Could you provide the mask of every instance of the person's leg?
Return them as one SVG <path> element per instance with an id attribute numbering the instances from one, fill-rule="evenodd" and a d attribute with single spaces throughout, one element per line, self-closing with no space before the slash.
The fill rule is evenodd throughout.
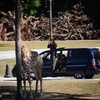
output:
<path id="1" fill-rule="evenodd" d="M 55 71 L 59 70 L 60 66 L 60 62 L 58 60 L 55 67 Z"/>
<path id="2" fill-rule="evenodd" d="M 51 56 L 50 59 L 53 65 L 53 58 L 54 54 L 52 50 L 51 52 Z"/>

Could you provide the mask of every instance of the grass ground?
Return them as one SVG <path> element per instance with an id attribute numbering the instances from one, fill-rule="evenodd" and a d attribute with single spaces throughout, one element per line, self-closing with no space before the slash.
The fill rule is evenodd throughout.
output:
<path id="1" fill-rule="evenodd" d="M 39 96 L 34 96 L 35 100 L 55 100 L 53 99 L 60 100 L 100 100 L 100 81 L 88 80 L 89 81 L 82 79 L 84 80 L 71 80 L 68 79 L 64 80 L 43 80 L 43 95 L 41 96 L 37 95 Z M 9 83 L 0 83 L 0 94 L 2 95 L 3 99 L 4 100 L 14 100 L 14 99 L 16 96 L 16 83 L 11 83 L 7 82 Z M 33 81 L 32 84 L 33 87 L 32 88 L 34 94 L 35 86 L 35 81 Z M 29 93 L 28 83 L 27 86 L 27 93 Z"/>
<path id="2" fill-rule="evenodd" d="M 13 73 L 11 71 L 13 67 L 15 64 L 15 59 L 6 59 L 4 60 L 0 60 L 0 76 L 4 76 L 5 74 L 6 68 L 6 64 L 10 65 L 9 66 L 10 74 Z"/>
<path id="3" fill-rule="evenodd" d="M 100 40 L 75 40 L 77 41 L 73 40 L 68 40 L 66 41 L 56 41 L 59 48 L 60 47 L 72 48 L 75 47 L 73 48 L 78 47 L 100 47 Z M 49 41 L 25 41 L 27 42 L 23 42 L 31 49 L 42 49 L 47 48 L 47 45 Z M 11 41 L 6 41 L 8 42 L 4 41 L 6 42 L 0 42 L 0 51 L 11 50 L 15 50 L 15 42 Z"/>

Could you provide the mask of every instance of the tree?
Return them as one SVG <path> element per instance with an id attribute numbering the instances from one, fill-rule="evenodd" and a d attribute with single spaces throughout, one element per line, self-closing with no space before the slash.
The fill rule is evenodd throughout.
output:
<path id="1" fill-rule="evenodd" d="M 24 0 L 26 1 L 22 2 L 23 10 L 23 15 L 29 16 L 30 14 L 30 16 L 35 15 L 38 13 L 38 8 L 39 8 L 41 4 L 40 5 L 40 0 Z"/>
<path id="2" fill-rule="evenodd" d="M 15 8 L 15 4 L 14 0 L 0 0 L 0 11 L 6 12 L 10 11 L 14 11 Z"/>
<path id="3" fill-rule="evenodd" d="M 16 34 L 15 38 L 16 36 L 15 43 L 16 56 L 16 60 L 17 72 L 17 94 L 16 98 L 19 99 L 22 97 L 22 90 L 21 77 L 21 45 L 20 47 L 21 40 L 20 31 L 21 17 L 21 11 L 20 0 L 16 0 L 16 19 L 15 26 Z"/>

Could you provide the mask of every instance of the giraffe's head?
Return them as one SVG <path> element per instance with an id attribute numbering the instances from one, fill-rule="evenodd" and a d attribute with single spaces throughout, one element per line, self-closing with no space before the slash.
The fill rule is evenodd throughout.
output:
<path id="1" fill-rule="evenodd" d="M 29 60 L 31 56 L 31 52 L 30 51 L 25 44 L 22 44 L 21 47 L 21 55 L 22 59 L 26 61 Z"/>

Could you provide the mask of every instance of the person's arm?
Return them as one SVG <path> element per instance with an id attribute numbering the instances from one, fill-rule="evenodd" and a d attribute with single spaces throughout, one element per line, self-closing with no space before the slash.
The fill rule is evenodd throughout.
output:
<path id="1" fill-rule="evenodd" d="M 50 48 L 50 44 L 51 46 L 50 42 L 47 46 L 47 48 Z"/>

